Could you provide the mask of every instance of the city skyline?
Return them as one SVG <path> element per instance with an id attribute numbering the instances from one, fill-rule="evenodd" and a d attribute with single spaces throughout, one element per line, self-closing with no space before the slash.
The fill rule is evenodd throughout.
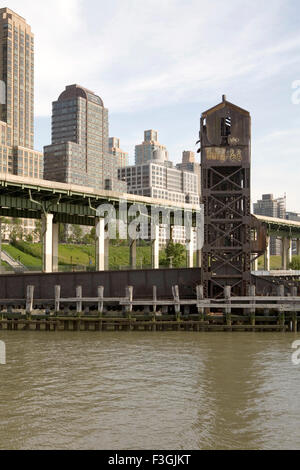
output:
<path id="1" fill-rule="evenodd" d="M 134 149 L 144 129 L 157 129 L 174 163 L 179 163 L 184 149 L 195 151 L 201 112 L 220 100 L 222 93 L 227 94 L 227 99 L 249 110 L 252 116 L 253 132 L 252 159 L 253 165 L 252 188 L 252 203 L 263 193 L 287 193 L 287 209 L 300 212 L 300 205 L 298 196 L 297 157 L 300 147 L 299 105 L 292 104 L 293 84 L 298 78 L 299 58 L 297 54 L 300 38 L 297 28 L 299 14 L 297 2 L 274 0 L 271 10 L 256 1 L 246 7 L 242 1 L 234 0 L 228 4 L 219 3 L 218 17 L 215 13 L 216 1 L 212 7 L 204 2 L 159 2 L 153 0 L 142 6 L 136 1 L 130 11 L 127 3 L 115 1 L 106 6 L 103 2 L 68 0 L 61 4 L 55 0 L 41 9 L 37 9 L 32 1 L 12 0 L 7 6 L 26 18 L 37 38 L 36 67 L 36 149 L 50 143 L 51 104 L 62 88 L 69 83 L 80 83 L 101 96 L 110 110 L 110 134 L 120 137 L 124 151 L 129 152 L 132 164 Z M 50 16 L 57 34 L 50 36 L 44 23 Z M 236 11 L 240 17 L 236 24 Z"/>

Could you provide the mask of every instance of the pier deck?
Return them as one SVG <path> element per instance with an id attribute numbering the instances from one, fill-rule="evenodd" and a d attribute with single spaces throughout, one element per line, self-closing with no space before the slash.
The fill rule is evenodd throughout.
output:
<path id="1" fill-rule="evenodd" d="M 19 331 L 154 331 L 286 331 L 298 332 L 300 323 L 300 298 L 297 287 L 291 287 L 290 291 L 287 296 L 283 285 L 278 287 L 276 296 L 255 296 L 255 286 L 251 286 L 249 290 L 249 296 L 239 297 L 231 296 L 231 286 L 224 287 L 224 298 L 218 299 L 205 299 L 203 293 L 203 286 L 197 285 L 195 298 L 181 299 L 178 286 L 172 286 L 172 297 L 168 299 L 159 299 L 157 295 L 157 289 L 154 285 L 152 298 L 135 300 L 133 294 L 133 287 L 128 286 L 123 297 L 104 297 L 104 286 L 98 286 L 96 297 L 84 297 L 81 286 L 77 286 L 75 297 L 61 297 L 61 286 L 55 286 L 53 299 L 34 299 L 34 286 L 27 286 L 26 298 L 20 299 L 0 299 L 0 330 Z"/>

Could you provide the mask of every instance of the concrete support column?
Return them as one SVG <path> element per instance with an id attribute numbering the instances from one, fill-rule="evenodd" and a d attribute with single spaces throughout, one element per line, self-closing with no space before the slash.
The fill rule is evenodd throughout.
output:
<path id="1" fill-rule="evenodd" d="M 194 231 L 193 227 L 187 227 L 186 230 L 187 231 L 186 235 L 186 239 L 187 259 L 187 267 L 189 268 L 193 268 L 194 264 Z"/>
<path id="2" fill-rule="evenodd" d="M 267 245 L 266 250 L 264 256 L 264 270 L 266 271 L 270 271 L 270 236 L 267 236 Z"/>
<path id="3" fill-rule="evenodd" d="M 300 239 L 297 239 L 296 244 L 296 252 L 297 256 L 300 256 Z"/>
<path id="4" fill-rule="evenodd" d="M 105 241 L 104 258 L 105 270 L 109 270 L 109 252 L 110 240 L 107 232 L 107 238 L 106 236 Z"/>
<path id="5" fill-rule="evenodd" d="M 290 265 L 292 262 L 292 240 L 293 239 L 289 238 L 287 240 L 287 260 L 288 264 L 287 269 L 290 269 Z"/>
<path id="6" fill-rule="evenodd" d="M 130 268 L 132 269 L 136 269 L 137 263 L 137 241 L 132 239 L 130 241 Z"/>
<path id="7" fill-rule="evenodd" d="M 203 239 L 202 241 L 203 235 L 202 230 L 199 228 L 197 228 L 196 231 L 196 266 L 199 268 L 203 267 L 202 266 L 202 247 Z"/>
<path id="8" fill-rule="evenodd" d="M 284 236 L 281 240 L 281 266 L 282 270 L 286 270 L 287 268 L 287 262 L 286 253 L 287 255 L 286 248 L 286 239 Z"/>
<path id="9" fill-rule="evenodd" d="M 254 255 L 252 258 L 251 264 L 252 268 L 251 266 L 252 271 L 258 271 L 258 258 L 255 259 L 255 257 L 258 255 Z"/>
<path id="10" fill-rule="evenodd" d="M 52 229 L 52 271 L 54 272 L 58 272 L 58 266 L 59 266 L 58 262 L 58 258 L 59 238 L 59 224 L 53 224 Z"/>
<path id="11" fill-rule="evenodd" d="M 42 222 L 43 244 L 43 273 L 51 273 L 53 270 L 53 214 L 42 214 Z"/>
<path id="12" fill-rule="evenodd" d="M 152 249 L 152 268 L 155 269 L 159 269 L 159 225 L 155 225 L 151 227 Z"/>
<path id="13" fill-rule="evenodd" d="M 105 269 L 105 219 L 103 218 L 96 218 L 96 241 L 95 239 L 96 248 L 95 252 L 96 258 L 96 271 L 104 271 Z"/>
<path id="14" fill-rule="evenodd" d="M 288 270 L 289 268 L 289 264 L 291 263 L 292 259 L 292 241 L 290 238 L 286 237 L 282 238 L 282 269 L 284 270 Z"/>

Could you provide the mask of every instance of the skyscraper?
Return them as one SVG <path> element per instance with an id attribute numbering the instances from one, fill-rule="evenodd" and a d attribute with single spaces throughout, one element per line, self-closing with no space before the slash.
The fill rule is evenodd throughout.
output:
<path id="1" fill-rule="evenodd" d="M 26 20 L 8 8 L 0 8 L 0 78 L 2 87 L 5 91 L 0 107 L 0 172 L 29 177 L 38 178 L 43 178 L 43 154 L 34 150 L 34 36 Z M 28 219 L 23 221 L 23 226 L 25 233 L 30 233 L 35 226 L 34 221 Z"/>
<path id="2" fill-rule="evenodd" d="M 128 186 L 128 193 L 130 193 L 168 201 L 173 201 L 179 203 L 184 203 L 199 204 L 198 175 L 191 170 L 186 171 L 174 167 L 172 162 L 168 160 L 168 154 L 165 147 L 159 148 L 155 145 L 147 143 L 147 132 L 150 138 L 157 139 L 157 131 L 145 131 L 145 141 L 141 146 L 137 146 L 136 156 L 145 160 L 143 164 L 128 166 L 118 169 L 119 179 L 126 182 Z M 186 240 L 185 228 L 181 226 L 174 226 L 172 237 L 174 242 L 185 244 Z M 161 224 L 159 232 L 159 241 L 161 246 L 165 246 L 167 242 L 167 227 Z M 156 140 L 151 142 L 158 142 Z"/>
<path id="3" fill-rule="evenodd" d="M 190 163 L 195 163 L 195 153 L 191 151 L 183 151 L 182 158 L 182 162 L 183 164 Z"/>
<path id="4" fill-rule="evenodd" d="M 183 151 L 182 159 L 182 163 L 176 165 L 176 168 L 183 171 L 188 171 L 196 174 L 197 175 L 198 183 L 198 193 L 200 197 L 201 195 L 201 168 L 200 163 L 196 162 L 195 159 L 195 153 L 191 151 Z"/>
<path id="5" fill-rule="evenodd" d="M 34 37 L 30 27 L 23 18 L 7 8 L 1 8 L 0 13 L 0 78 L 5 85 L 6 92 L 5 103 L 0 105 L 0 172 L 39 178 L 43 175 L 43 154 L 33 150 L 34 146 Z"/>
<path id="6" fill-rule="evenodd" d="M 286 196 L 279 198 L 274 198 L 273 194 L 262 194 L 262 199 L 257 201 L 254 205 L 254 214 L 258 215 L 262 215 L 270 217 L 281 218 L 286 218 Z M 270 239 L 270 255 L 281 255 L 281 239 L 276 239 L 273 235 Z"/>
<path id="7" fill-rule="evenodd" d="M 0 70 L 1 78 L 6 84 L 7 97 L 6 104 L 1 106 L 1 120 L 7 123 L 7 128 L 6 143 L 10 146 L 24 146 L 33 149 L 34 143 L 34 37 L 29 26 L 24 19 L 7 8 L 0 9 L 1 41 L 1 53 Z"/>
<path id="8" fill-rule="evenodd" d="M 144 132 L 144 139 L 143 143 L 135 147 L 135 164 L 140 165 L 154 160 L 161 161 L 168 161 L 169 156 L 166 147 L 162 145 L 158 142 L 158 132 L 153 130 L 148 130 Z"/>
<path id="9" fill-rule="evenodd" d="M 110 139 L 109 137 L 109 152 L 116 157 L 116 163 L 118 168 L 123 168 L 129 165 L 128 153 L 123 151 L 120 147 L 120 139 L 115 137 L 111 137 Z"/>
<path id="10" fill-rule="evenodd" d="M 98 189 L 104 189 L 119 190 L 122 184 L 117 178 L 117 166 L 114 157 L 109 153 L 108 138 L 108 111 L 104 106 L 102 99 L 84 87 L 74 84 L 67 87 L 53 104 L 52 121 L 52 144 L 44 148 L 44 175 L 45 179 L 74 184 L 84 185 Z"/>

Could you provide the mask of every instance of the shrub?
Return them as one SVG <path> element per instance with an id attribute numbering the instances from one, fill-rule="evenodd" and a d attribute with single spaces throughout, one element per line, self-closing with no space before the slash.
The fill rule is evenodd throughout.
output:
<path id="1" fill-rule="evenodd" d="M 290 268 L 294 270 L 300 270 L 300 256 L 294 256 L 292 262 L 290 264 Z"/>

